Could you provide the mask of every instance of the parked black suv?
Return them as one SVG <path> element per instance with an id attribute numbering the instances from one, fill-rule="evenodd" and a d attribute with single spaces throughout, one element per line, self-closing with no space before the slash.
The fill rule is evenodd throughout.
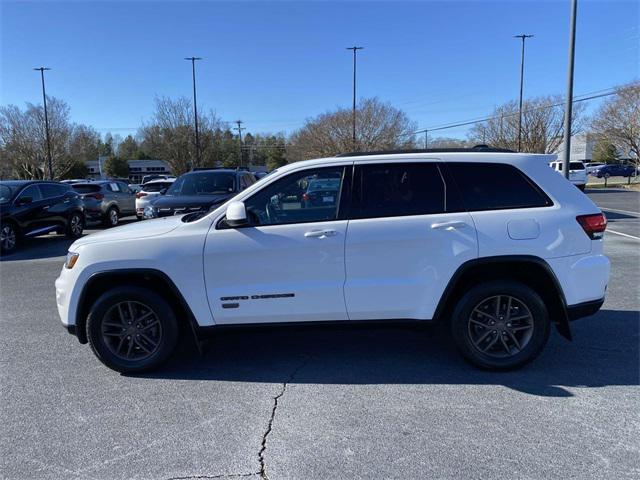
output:
<path id="1" fill-rule="evenodd" d="M 85 222 L 83 204 L 79 195 L 67 184 L 49 181 L 0 181 L 0 249 L 5 253 L 12 251 L 18 246 L 23 238 L 45 234 L 54 231 L 65 234 L 71 238 L 81 237 Z"/>
<path id="2" fill-rule="evenodd" d="M 194 171 L 181 175 L 169 188 L 166 193 L 145 208 L 144 218 L 154 218 L 198 211 L 206 211 L 225 202 L 232 197 L 257 181 L 255 176 L 248 171 L 227 169 L 211 169 Z"/>

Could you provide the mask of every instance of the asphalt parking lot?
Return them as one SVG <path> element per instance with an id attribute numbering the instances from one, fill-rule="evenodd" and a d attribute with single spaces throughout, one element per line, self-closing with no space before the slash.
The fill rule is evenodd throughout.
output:
<path id="1" fill-rule="evenodd" d="M 56 236 L 39 238 L 0 262 L 1 322 L 0 474 L 6 479 L 125 479 L 254 478 L 286 479 L 291 478 L 640 478 L 640 192 L 591 189 L 588 193 L 610 219 L 604 247 L 612 262 L 612 276 L 605 305 L 598 315 L 573 323 L 574 342 L 567 342 L 555 332 L 542 356 L 530 366 L 517 372 L 497 374 L 479 371 L 463 362 L 442 333 L 407 328 L 287 329 L 224 333 L 211 342 L 201 357 L 186 348 L 159 373 L 135 377 L 120 375 L 102 366 L 89 350 L 62 329 L 57 315 L 53 283 L 60 270 L 69 242 Z"/>

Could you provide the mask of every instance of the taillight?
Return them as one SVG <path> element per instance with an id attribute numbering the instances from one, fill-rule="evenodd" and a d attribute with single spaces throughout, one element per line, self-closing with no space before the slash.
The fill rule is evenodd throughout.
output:
<path id="1" fill-rule="evenodd" d="M 310 198 L 309 194 L 305 193 L 302 195 L 302 199 L 305 201 L 309 201 L 310 199 Z"/>
<path id="2" fill-rule="evenodd" d="M 135 196 L 139 199 L 140 198 L 147 195 L 147 193 L 145 192 L 137 192 Z"/>
<path id="3" fill-rule="evenodd" d="M 96 199 L 97 200 L 102 200 L 104 197 L 104 195 L 100 193 L 95 193 L 91 194 L 88 194 L 84 195 L 84 198 L 88 198 L 87 197 Z"/>
<path id="4" fill-rule="evenodd" d="M 603 238 L 603 235 L 607 225 L 607 221 L 606 217 L 603 212 L 598 214 L 582 215 L 576 217 L 576 219 L 583 229 L 588 236 L 592 239 L 599 239 Z"/>

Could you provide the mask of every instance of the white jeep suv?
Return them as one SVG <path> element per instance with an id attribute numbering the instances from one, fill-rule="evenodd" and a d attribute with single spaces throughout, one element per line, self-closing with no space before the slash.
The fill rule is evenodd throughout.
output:
<path id="1" fill-rule="evenodd" d="M 97 357 L 110 368 L 127 373 L 154 369 L 173 353 L 179 334 L 203 336 L 224 326 L 294 322 L 363 322 L 372 320 L 446 323 L 463 357 L 482 368 L 502 370 L 519 367 L 535 358 L 545 346 L 553 323 L 561 334 L 571 339 L 569 321 L 597 312 L 604 300 L 611 265 L 603 253 L 604 216 L 589 198 L 548 167 L 548 155 L 501 153 L 487 149 L 483 151 L 425 151 L 397 154 L 358 154 L 298 162 L 282 167 L 212 211 L 158 219 L 120 227 L 85 237 L 73 243 L 55 288 L 61 323 L 83 343 L 89 342 Z M 307 186 L 321 180 L 338 186 L 318 193 Z"/>

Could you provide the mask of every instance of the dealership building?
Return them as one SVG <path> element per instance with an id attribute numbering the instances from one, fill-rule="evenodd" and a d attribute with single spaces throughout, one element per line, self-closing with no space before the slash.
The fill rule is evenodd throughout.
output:
<path id="1" fill-rule="evenodd" d="M 171 174 L 171 170 L 168 164 L 161 160 L 148 159 L 150 160 L 128 160 L 129 172 L 128 177 L 131 183 L 140 183 L 142 179 L 145 175 L 158 174 Z M 85 163 L 88 170 L 88 178 L 95 179 L 105 178 L 106 176 L 103 171 L 103 165 L 108 157 L 100 157 L 99 159 L 86 161 Z"/>

